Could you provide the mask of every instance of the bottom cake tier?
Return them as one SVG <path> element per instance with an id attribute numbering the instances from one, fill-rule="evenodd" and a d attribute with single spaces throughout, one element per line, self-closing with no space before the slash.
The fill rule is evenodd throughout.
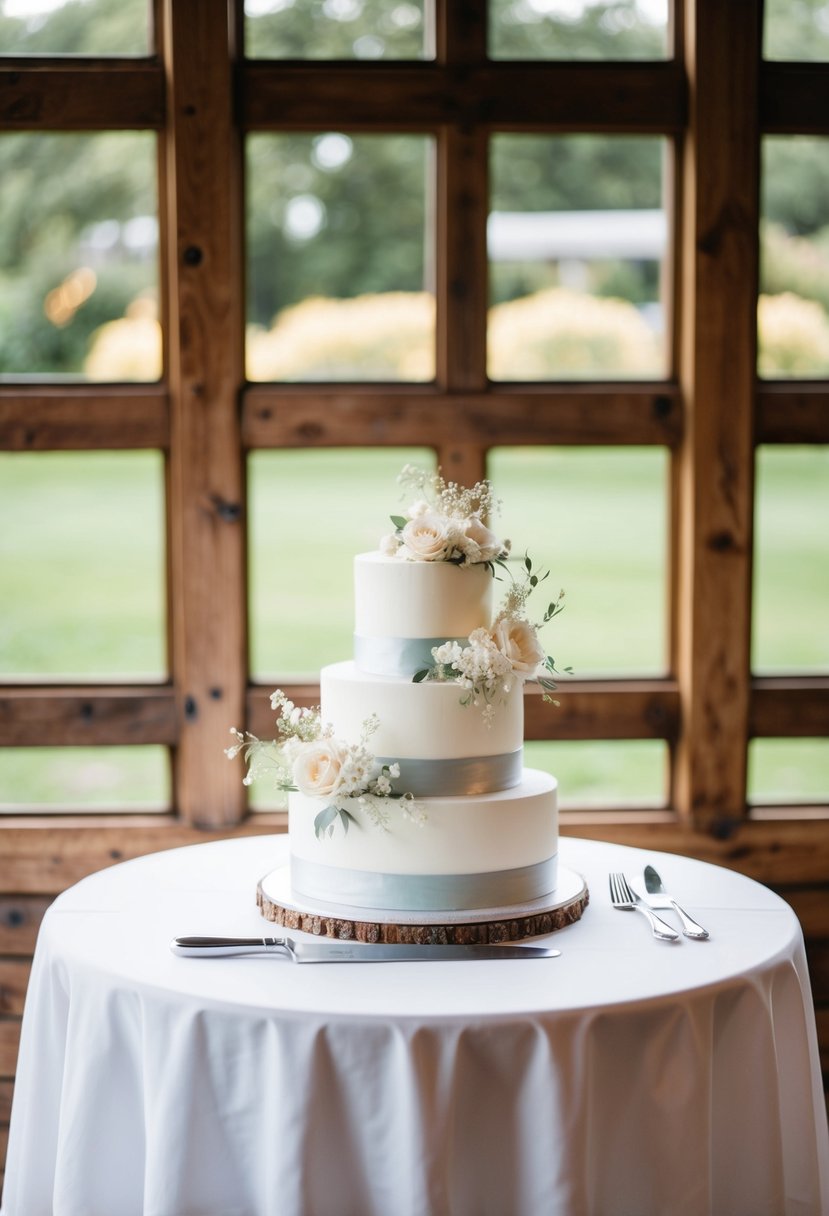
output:
<path id="1" fill-rule="evenodd" d="M 290 883 L 296 896 L 365 909 L 428 911 L 456 911 L 524 904 L 552 894 L 556 889 L 558 841 L 557 781 L 548 774 L 527 768 L 518 786 L 486 795 L 421 799 L 425 820 L 421 823 L 405 817 L 399 803 L 394 804 L 387 829 L 377 826 L 356 807 L 347 832 L 337 823 L 333 832 L 317 837 L 314 825 L 321 802 L 296 793 L 289 794 Z"/>

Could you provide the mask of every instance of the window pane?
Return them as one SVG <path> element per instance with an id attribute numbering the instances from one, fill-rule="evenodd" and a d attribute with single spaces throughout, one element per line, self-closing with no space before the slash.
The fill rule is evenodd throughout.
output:
<path id="1" fill-rule="evenodd" d="M 98 134 L 11 134 L 0 136 L 0 379 L 52 376 L 66 379 L 147 381 L 159 379 L 160 345 L 155 302 L 158 282 L 155 136 L 141 131 Z"/>
<path id="2" fill-rule="evenodd" d="M 245 43 L 247 56 L 280 59 L 356 59 L 360 60 L 433 58 L 431 20 L 427 26 L 424 11 L 424 0 L 245 0 Z"/>
<path id="3" fill-rule="evenodd" d="M 489 31 L 490 57 L 497 59 L 574 60 L 626 60 L 666 58 L 668 51 L 668 0 L 489 0 Z"/>
<path id="4" fill-rule="evenodd" d="M 170 802 L 170 781 L 167 749 L 158 746 L 106 747 L 37 747 L 0 749 L 0 813 L 18 813 L 26 811 L 86 808 L 148 810 L 165 810 Z"/>
<path id="5" fill-rule="evenodd" d="M 423 449 L 260 451 L 249 456 L 251 652 L 251 669 L 256 679 L 284 679 L 300 676 L 316 680 L 321 665 L 353 657 L 353 559 L 356 554 L 377 549 L 380 538 L 393 529 L 388 518 L 406 504 L 395 479 L 407 462 L 426 468 L 435 467 L 434 453 Z M 279 539 L 288 530 L 288 544 Z"/>
<path id="6" fill-rule="evenodd" d="M 142 56 L 150 53 L 150 0 L 0 0 L 0 54 L 17 55 L 47 55 L 58 54 L 95 56 L 99 55 Z"/>
<path id="7" fill-rule="evenodd" d="M 758 372 L 765 378 L 810 378 L 829 374 L 829 139 L 818 137 L 769 137 L 762 142 L 762 165 L 760 295 L 758 306 Z"/>
<path id="8" fill-rule="evenodd" d="M 648 137 L 505 135 L 493 137 L 491 155 L 492 194 L 488 230 L 491 305 L 488 332 L 488 371 L 492 380 L 543 380 L 659 377 L 666 373 L 662 292 L 667 223 L 662 197 L 662 140 Z"/>
<path id="9" fill-rule="evenodd" d="M 84 679 L 129 676 L 156 680 L 165 676 L 163 466 L 161 454 L 141 453 L 49 453 L 0 455 L 0 569 L 2 573 L 2 612 L 0 616 L 0 677 L 41 676 L 77 676 Z"/>
<path id="10" fill-rule="evenodd" d="M 829 449 L 825 446 L 787 447 L 774 446 L 758 448 L 756 472 L 755 540 L 752 650 L 753 668 L 759 672 L 829 671 Z"/>
<path id="11" fill-rule="evenodd" d="M 256 381 L 429 380 L 434 376 L 434 296 L 432 286 L 432 238 L 426 192 L 433 141 L 421 136 L 348 135 L 332 132 L 315 135 L 254 135 L 248 141 L 248 319 L 247 364 L 249 378 Z"/>
<path id="12" fill-rule="evenodd" d="M 816 61 L 829 59 L 829 5 L 823 0 L 764 0 L 764 57 L 773 60 Z"/>
<path id="13" fill-rule="evenodd" d="M 530 742 L 525 743 L 525 765 L 552 773 L 559 781 L 559 806 L 565 808 L 581 804 L 602 805 L 664 806 L 666 782 L 665 774 L 666 748 L 663 742 L 656 740 Z"/>
<path id="14" fill-rule="evenodd" d="M 775 802 L 781 804 L 790 803 L 829 802 L 829 739 L 823 738 L 815 739 L 763 738 L 749 741 L 749 775 L 748 779 L 749 801 L 758 804 Z"/>
<path id="15" fill-rule="evenodd" d="M 492 452 L 487 471 L 504 506 L 498 533 L 511 538 L 516 558 L 528 551 L 535 567 L 551 571 L 545 586 L 545 603 L 564 589 L 566 609 L 546 626 L 541 639 L 560 670 L 569 666 L 576 677 L 600 674 L 664 674 L 666 643 L 665 568 L 667 481 L 667 455 L 662 449 L 552 448 L 501 448 Z"/>

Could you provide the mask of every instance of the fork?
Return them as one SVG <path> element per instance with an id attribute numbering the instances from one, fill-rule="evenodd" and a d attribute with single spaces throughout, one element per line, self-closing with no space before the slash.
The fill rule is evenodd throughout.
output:
<path id="1" fill-rule="evenodd" d="M 641 912 L 650 922 L 653 934 L 656 939 L 666 941 L 679 941 L 679 934 L 672 929 L 669 925 L 654 914 L 651 910 L 632 890 L 628 884 L 624 874 L 617 872 L 609 874 L 609 881 L 611 901 L 614 908 L 627 911 L 634 910 Z"/>

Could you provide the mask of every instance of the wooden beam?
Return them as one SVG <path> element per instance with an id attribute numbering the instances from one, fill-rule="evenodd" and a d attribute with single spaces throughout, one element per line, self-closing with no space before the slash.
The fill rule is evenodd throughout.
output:
<path id="1" fill-rule="evenodd" d="M 796 134 L 829 135 L 829 64 L 814 62 L 781 62 L 763 61 L 760 74 L 759 111 L 760 126 L 764 134 Z"/>
<path id="2" fill-rule="evenodd" d="M 787 381 L 783 382 L 761 382 L 758 388 L 755 425 L 755 443 L 818 444 L 829 444 L 829 388 L 826 382 Z"/>
<path id="3" fill-rule="evenodd" d="M 47 686 L 4 687 L 0 688 L 0 747 L 51 746 L 97 746 L 106 745 L 175 744 L 179 737 L 174 693 L 170 688 L 133 686 L 124 688 Z"/>
<path id="4" fill-rule="evenodd" d="M 166 449 L 169 442 L 168 394 L 164 386 L 102 386 L 89 384 L 57 387 L 30 386 L 0 387 L 0 450 L 15 451 L 130 449 Z"/>
<path id="5" fill-rule="evenodd" d="M 643 739 L 675 739 L 679 732 L 679 696 L 676 682 L 667 680 L 577 681 L 563 680 L 557 693 L 552 694 L 560 705 L 556 707 L 544 702 L 540 690 L 532 688 L 525 695 L 525 736 L 528 740 Z"/>
<path id="6" fill-rule="evenodd" d="M 700 827 L 738 818 L 745 812 L 749 700 L 753 494 L 753 424 L 755 383 L 759 140 L 757 124 L 757 68 L 760 58 L 761 0 L 732 5 L 716 0 L 689 0 L 686 7 L 690 114 L 683 178 L 681 383 L 687 408 L 685 433 L 674 468 L 680 517 L 676 640 L 682 714 L 671 800 L 686 821 Z"/>
<path id="7" fill-rule="evenodd" d="M 462 128 L 487 126 L 508 129 L 658 133 L 679 132 L 684 125 L 687 107 L 685 82 L 681 65 L 671 60 L 631 63 L 498 62 L 466 63 L 310 62 L 247 60 L 240 78 L 241 123 L 247 130 L 330 130 L 333 114 L 342 129 L 434 130 L 446 123 Z"/>
<path id="8" fill-rule="evenodd" d="M 756 678 L 752 681 L 749 732 L 752 737 L 829 737 L 829 676 Z"/>
<path id="9" fill-rule="evenodd" d="M 583 444 L 676 445 L 683 431 L 678 389 L 673 385 L 507 385 L 482 392 L 466 391 L 445 394 L 431 387 L 393 386 L 277 386 L 249 385 L 243 394 L 242 415 L 243 441 L 247 448 L 289 447 L 451 445 L 465 435 L 486 448 L 502 444 Z"/>
<path id="10" fill-rule="evenodd" d="M 120 58 L 94 59 L 12 59 L 4 56 L 0 76 L 0 125 L 7 130 L 93 130 L 162 128 L 165 112 L 164 76 L 160 64 L 153 59 L 137 60 Z"/>
<path id="11" fill-rule="evenodd" d="M 234 56 L 228 45 L 227 0 L 166 0 L 163 44 L 169 94 L 169 124 L 165 134 L 163 231 L 168 253 L 165 283 L 171 410 L 169 473 L 169 571 L 172 667 L 179 717 L 178 747 L 174 755 L 175 804 L 189 821 L 216 826 L 236 822 L 245 810 L 244 793 L 223 754 L 229 724 L 242 722 L 246 661 L 245 491 L 237 403 L 243 376 L 244 289 L 243 284 L 242 151 L 234 113 Z"/>

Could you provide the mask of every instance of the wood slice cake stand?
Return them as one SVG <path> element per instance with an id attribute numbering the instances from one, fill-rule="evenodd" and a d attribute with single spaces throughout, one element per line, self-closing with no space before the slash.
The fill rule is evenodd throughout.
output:
<path id="1" fill-rule="evenodd" d="M 580 919 L 589 900 L 589 892 L 583 876 L 559 866 L 557 890 L 548 896 L 525 904 L 497 908 L 435 912 L 365 909 L 308 899 L 292 894 L 289 865 L 267 874 L 257 886 L 257 904 L 265 919 L 286 928 L 318 936 L 369 943 L 460 944 L 502 943 L 550 933 Z"/>

